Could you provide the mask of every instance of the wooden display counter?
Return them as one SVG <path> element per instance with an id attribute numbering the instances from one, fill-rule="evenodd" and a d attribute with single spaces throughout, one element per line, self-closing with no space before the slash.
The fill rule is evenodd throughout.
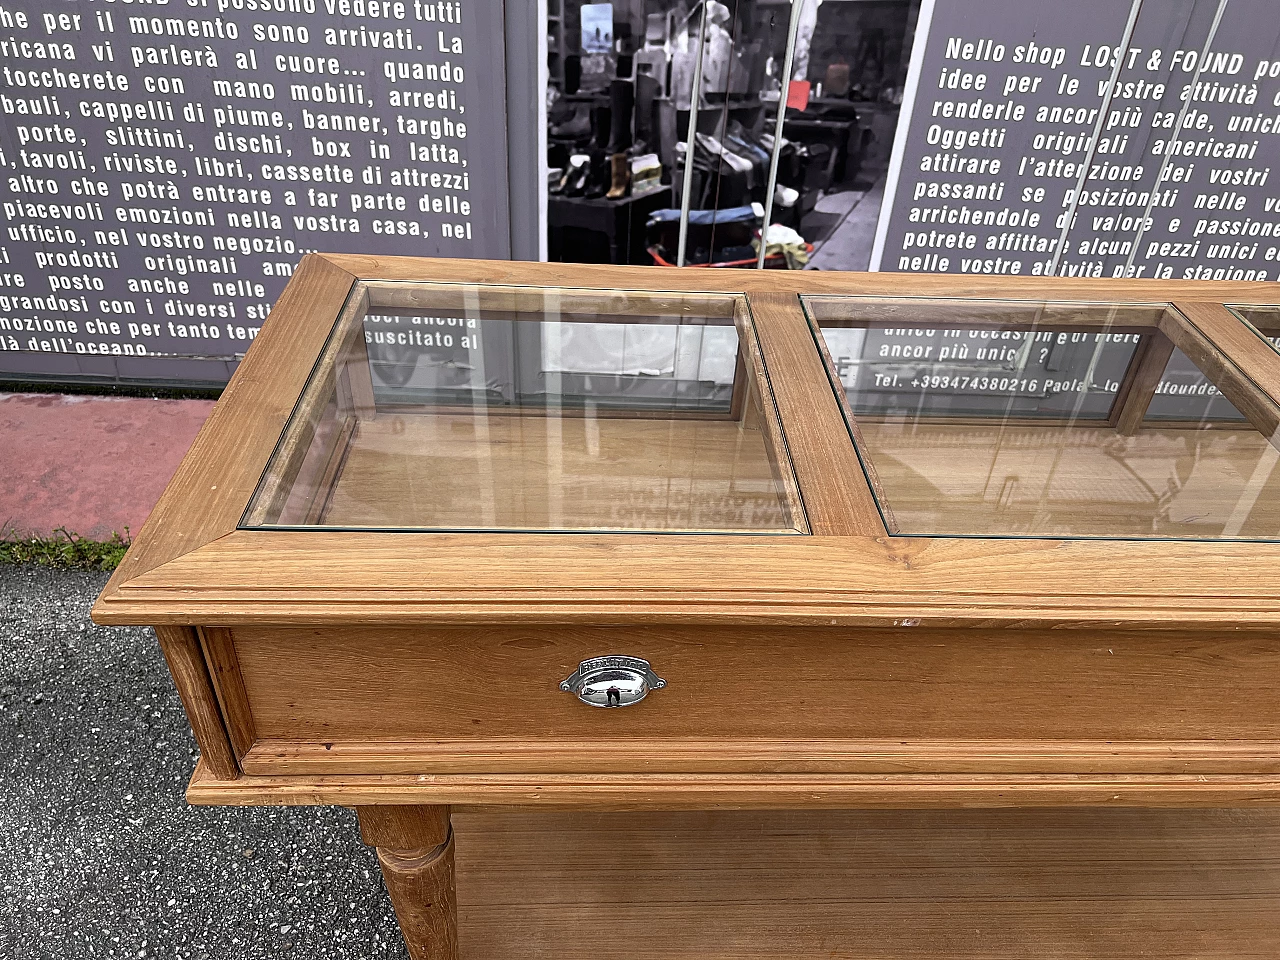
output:
<path id="1" fill-rule="evenodd" d="M 202 804 L 340 804 L 358 809 L 414 958 L 572 956 L 1122 957 L 1271 955 L 1280 945 L 1280 811 L 1280 378 L 1274 285 L 652 269 L 310 255 L 305 258 L 173 480 L 93 610 L 96 623 L 154 625 L 202 752 L 187 798 Z"/>

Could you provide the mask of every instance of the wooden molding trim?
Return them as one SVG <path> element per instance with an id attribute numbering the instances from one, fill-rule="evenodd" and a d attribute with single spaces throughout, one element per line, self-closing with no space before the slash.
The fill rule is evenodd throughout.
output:
<path id="1" fill-rule="evenodd" d="M 784 424 L 806 422 L 814 428 L 787 434 L 787 442 L 802 490 L 813 533 L 820 535 L 886 536 L 887 532 L 868 485 L 838 402 L 795 295 L 757 293 L 749 295 L 748 302 L 764 355 L 768 379 Z"/>
<path id="2" fill-rule="evenodd" d="M 198 631 L 207 666 L 210 671 L 229 738 L 237 758 L 243 759 L 258 739 L 231 632 L 223 628 L 200 627 Z"/>
<path id="3" fill-rule="evenodd" d="M 1183 303 L 1177 304 L 1178 310 L 1167 312 L 1161 323 L 1161 331 L 1203 371 L 1237 410 L 1247 418 L 1259 432 L 1273 444 L 1280 443 L 1280 402 L 1270 396 L 1243 370 L 1242 363 L 1256 370 L 1260 364 L 1254 355 L 1266 352 L 1271 363 L 1275 364 L 1275 353 L 1255 335 L 1249 332 L 1237 318 L 1227 316 L 1251 342 L 1247 343 L 1242 340 L 1215 345 L 1190 317 L 1195 316 L 1204 321 L 1215 316 L 1214 312 L 1200 309 L 1204 304 Z"/>
<path id="4" fill-rule="evenodd" d="M 1001 774 L 1145 775 L 1168 774 L 1241 775 L 1280 775 L 1280 741 L 1140 741 L 1110 742 L 983 740 L 895 741 L 871 739 L 779 741 L 598 739 L 587 741 L 510 740 L 309 742 L 268 739 L 258 741 L 241 761 L 245 773 L 254 776 L 379 774 L 557 774 L 569 767 L 613 775 L 630 773 L 769 774 Z"/>
<path id="5" fill-rule="evenodd" d="M 1133 436 L 1139 431 L 1174 349 L 1174 343 L 1158 329 L 1143 336 L 1134 352 L 1127 369 L 1107 420 L 1122 436 Z"/>
<path id="6" fill-rule="evenodd" d="M 1275 303 L 1276 284 L 917 276 L 774 271 L 693 271 L 578 265 L 569 270 L 516 262 L 314 255 L 305 257 L 263 331 L 254 345 L 136 541 L 93 609 L 97 623 L 342 623 L 374 616 L 405 623 L 572 621 L 611 615 L 632 622 L 831 622 L 876 624 L 1026 623 L 1081 626 L 1114 620 L 1121 625 L 1280 625 L 1280 542 L 962 539 L 889 537 L 825 371 L 796 294 L 992 298 L 1009 302 L 1140 303 L 1163 311 L 1159 329 L 1223 378 L 1222 389 L 1269 438 L 1280 428 L 1280 377 L 1271 348 L 1209 296 L 1237 303 Z M 699 295 L 716 291 L 747 298 L 814 536 L 482 535 L 239 530 L 235 528 L 332 327 L 316 317 L 336 318 L 355 285 L 367 283 L 372 303 L 379 279 L 457 283 L 561 284 L 581 290 L 628 288 Z M 1219 347 L 1209 347 L 1201 326 L 1211 325 Z"/>
<path id="7" fill-rule="evenodd" d="M 223 781 L 236 779 L 240 773 L 222 718 L 217 709 L 217 700 L 195 629 L 187 627 L 158 626 L 155 631 L 202 755 L 200 760 L 210 777 Z"/>
<path id="8" fill-rule="evenodd" d="M 707 622 L 845 624 L 915 626 L 1018 622 L 1039 625 L 1174 627 L 1189 624 L 1237 628 L 1279 624 L 1280 543 L 1017 540 L 779 536 L 716 537 L 678 536 L 397 534 L 238 530 L 119 588 L 93 612 L 97 623 L 347 624 L 373 617 L 385 623 L 573 622 L 591 619 L 604 623 Z M 626 570 L 625 580 L 602 579 L 602 570 Z"/>
<path id="9" fill-rule="evenodd" d="M 696 270 L 593 264 L 568 264 L 558 284 L 567 288 L 632 288 L 659 292 L 806 293 L 817 295 L 904 296 L 904 282 L 911 297 L 939 297 L 1076 301 L 1096 303 L 1113 301 L 1167 303 L 1173 300 L 1206 300 L 1206 290 L 1213 289 L 1213 299 L 1224 302 L 1269 305 L 1278 302 L 1276 283 L 1261 281 L 1206 281 L 1037 277 L 986 277 L 951 274 L 916 274 L 804 271 Z M 516 261 L 402 257 L 349 254 L 323 254 L 325 260 L 352 275 L 370 280 L 542 285 L 548 281 L 538 266 Z"/>
<path id="10" fill-rule="evenodd" d="M 1280 355 L 1242 320 L 1219 302 L 1178 302 L 1174 305 L 1196 329 L 1219 346 L 1246 377 L 1276 405 L 1280 407 Z M 1280 290 L 1275 298 L 1280 301 Z"/>
<path id="11" fill-rule="evenodd" d="M 1147 776 L 1019 776 L 835 775 L 717 776 L 703 775 L 585 776 L 568 775 L 476 776 L 246 776 L 231 782 L 216 780 L 203 760 L 197 766 L 185 796 L 194 805 L 362 805 L 387 804 L 520 805 L 547 808 L 645 810 L 910 808 L 939 807 L 985 808 L 1041 806 L 1246 807 L 1280 804 L 1280 776 L 1151 775 Z"/>
<path id="12" fill-rule="evenodd" d="M 356 282 L 354 277 L 325 258 L 313 254 L 303 257 L 272 312 L 277 321 L 265 323 L 144 525 L 95 604 L 95 612 L 126 583 L 233 531 L 258 481 L 261 470 L 276 443 L 328 334 L 328 326 L 314 323 L 315 311 L 336 310 Z M 236 410 L 250 407 L 256 412 L 247 429 L 237 421 Z M 268 349 L 271 343 L 289 344 L 288 348 Z"/>

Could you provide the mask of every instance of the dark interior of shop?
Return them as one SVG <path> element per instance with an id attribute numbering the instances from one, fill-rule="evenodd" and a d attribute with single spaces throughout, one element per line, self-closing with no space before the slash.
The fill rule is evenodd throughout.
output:
<path id="1" fill-rule="evenodd" d="M 797 20 L 764 266 L 785 269 L 866 269 L 905 77 L 920 0 L 725 0 L 616 0 L 611 4 L 548 0 L 548 251 L 552 261 L 666 265 L 677 263 L 686 153 L 700 28 L 704 37 L 689 197 L 686 265 L 756 267 L 792 16 Z"/>

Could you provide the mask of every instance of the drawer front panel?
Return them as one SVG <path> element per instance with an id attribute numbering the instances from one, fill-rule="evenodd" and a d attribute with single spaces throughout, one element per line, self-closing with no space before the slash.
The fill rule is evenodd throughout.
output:
<path id="1" fill-rule="evenodd" d="M 243 692 L 223 695 L 224 705 L 241 697 L 254 734 L 241 763 L 249 773 L 596 773 L 759 772 L 1280 773 L 1280 640 L 1258 635 L 1206 636 L 1060 631 L 803 628 L 496 626 L 440 628 L 237 628 L 230 637 Z M 558 686 L 587 658 L 616 654 L 645 658 L 667 683 L 634 705 L 609 710 L 589 706 Z"/>

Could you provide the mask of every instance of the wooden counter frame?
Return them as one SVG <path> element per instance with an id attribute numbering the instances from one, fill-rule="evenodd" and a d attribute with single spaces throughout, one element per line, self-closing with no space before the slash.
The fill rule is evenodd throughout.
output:
<path id="1" fill-rule="evenodd" d="M 947 276 L 670 270 L 576 266 L 569 269 L 496 261 L 444 261 L 313 254 L 304 260 L 237 374 L 94 611 L 104 623 L 234 624 L 238 622 L 342 622 L 372 616 L 417 622 L 544 621 L 597 617 L 602 606 L 624 604 L 639 619 L 796 622 L 812 617 L 881 624 L 906 615 L 941 624 L 1009 620 L 1061 623 L 1137 616 L 1140 622 L 1273 623 L 1273 591 L 1253 589 L 1280 560 L 1280 544 L 1094 541 L 889 539 L 844 430 L 838 398 L 814 377 L 822 365 L 795 295 L 985 297 L 1171 304 L 1158 328 L 1189 343 L 1202 336 L 1188 315 L 1244 332 L 1212 357 L 1246 390 L 1263 422 L 1271 422 L 1280 392 L 1274 351 L 1220 304 L 1278 300 L 1273 284 L 1134 281 L 980 279 Z M 624 546 L 614 535 L 548 534 L 536 538 L 540 585 L 530 590 L 528 566 L 488 561 L 502 535 L 398 533 L 391 551 L 378 534 L 239 530 L 236 525 L 330 329 L 312 320 L 316 312 L 334 316 L 356 282 L 382 279 L 527 284 L 550 278 L 575 288 L 738 293 L 747 296 L 815 535 L 784 545 L 745 538 L 632 536 Z M 982 581 L 983 596 L 928 561 L 990 551 L 996 554 Z M 1062 555 L 1113 579 L 1104 593 L 1080 583 L 1067 590 L 1037 587 L 1062 583 Z M 624 553 L 632 586 L 602 587 L 599 563 Z M 813 569 L 835 563 L 857 575 L 858 585 L 814 582 Z M 1124 571 L 1159 558 L 1166 572 L 1148 569 L 1139 590 L 1126 583 Z M 715 583 L 688 589 L 711 555 L 721 567 Z M 437 574 L 441 566 L 468 565 L 476 575 L 452 581 Z M 1232 570 L 1205 570 L 1201 557 L 1231 555 Z M 323 561 L 337 542 L 340 536 L 345 560 L 337 569 Z M 550 587 L 540 575 L 550 563 L 561 571 L 560 583 Z M 1187 595 L 1187 573 L 1195 571 L 1203 589 Z M 228 429 L 227 420 L 250 409 L 253 418 Z M 1017 570 L 1007 571 L 997 558 L 1016 554 Z M 436 561 L 418 567 L 412 558 L 429 550 Z M 402 569 L 399 577 L 386 568 L 389 556 Z"/>
<path id="2" fill-rule="evenodd" d="M 1280 433 L 1280 363 L 1268 344 L 1222 304 L 1276 304 L 1280 294 L 1274 284 L 683 270 L 309 255 L 300 266 L 160 501 L 93 609 L 97 623 L 155 625 L 203 754 L 187 794 L 191 803 L 381 805 L 413 814 L 360 817 L 388 877 L 404 891 L 395 901 L 410 938 L 428 930 L 413 956 L 453 956 L 452 908 L 405 921 L 412 896 L 450 886 L 453 865 L 448 805 L 498 804 L 613 809 L 1099 805 L 1175 806 L 1280 804 L 1280 728 L 1231 739 L 1024 739 L 1000 735 L 998 721 L 988 737 L 803 739 L 663 737 L 625 741 L 653 763 L 629 774 L 608 768 L 611 741 L 538 743 L 535 739 L 291 741 L 263 733 L 242 668 L 236 632 L 305 625 L 338 633 L 373 624 L 420 629 L 425 645 L 454 627 L 482 627 L 512 636 L 608 625 L 622 636 L 669 628 L 755 631 L 758 653 L 769 635 L 813 635 L 819 630 L 880 631 L 909 658 L 916 637 L 979 643 L 987 630 L 1049 631 L 1087 643 L 1119 630 L 1177 656 L 1222 658 L 1220 678 L 1253 675 L 1280 655 L 1280 542 L 910 537 L 889 535 L 853 441 L 858 427 L 829 380 L 824 350 L 798 295 L 1130 303 L 1151 308 L 1133 330 L 1143 334 L 1107 421 L 1123 434 L 1136 431 L 1174 346 L 1191 355 L 1274 446 Z M 424 281 L 745 296 L 754 338 L 745 363 L 771 391 L 812 535 L 398 533 L 240 529 L 241 518 L 345 302 L 349 318 L 369 302 L 377 281 Z M 371 387 L 348 378 L 344 401 L 357 419 L 372 406 Z M 1064 311 L 1052 324 L 1096 330 L 1096 321 Z M 1280 715 L 1277 698 L 1243 708 Z"/>
<path id="3" fill-rule="evenodd" d="M 1229 379 L 1250 418 L 1274 435 L 1280 389 L 1275 353 L 1222 303 L 1267 303 L 1278 299 L 1272 284 L 1070 280 L 971 279 L 966 277 L 725 271 L 688 272 L 574 265 L 571 269 L 493 261 L 448 261 L 308 255 L 128 555 L 111 579 L 93 614 L 102 622 L 181 625 L 385 622 L 418 623 L 563 623 L 595 620 L 625 607 L 630 622 L 895 624 L 905 618 L 930 627 L 986 623 L 1232 626 L 1276 624 L 1280 543 L 1001 540 L 889 537 L 844 425 L 841 400 L 825 382 L 822 359 L 796 295 L 947 297 L 1149 305 L 1133 322 L 1194 352 Z M 504 554 L 510 535 L 414 533 L 395 534 L 244 530 L 236 524 L 331 329 L 314 314 L 335 316 L 354 290 L 356 309 L 370 301 L 365 284 L 381 280 L 518 285 L 560 282 L 576 291 L 628 289 L 746 296 L 814 535 L 786 539 L 689 535 L 546 534 L 521 538 L 519 557 Z M 1130 383 L 1149 394 L 1154 366 L 1137 356 L 1116 406 L 1129 403 Z M 1097 324 L 1090 315 L 1058 310 L 1054 324 Z M 981 576 L 965 575 L 956 560 L 985 557 Z M 602 565 L 625 564 L 626 584 L 602 573 Z M 1094 571 L 1088 582 L 1070 582 L 1072 568 Z M 698 582 L 710 564 L 718 571 L 712 582 Z M 547 567 L 558 570 L 559 583 L 547 583 Z M 1224 349 L 1207 346 L 1205 327 Z M 467 569 L 466 577 L 449 578 L 448 569 Z"/>

